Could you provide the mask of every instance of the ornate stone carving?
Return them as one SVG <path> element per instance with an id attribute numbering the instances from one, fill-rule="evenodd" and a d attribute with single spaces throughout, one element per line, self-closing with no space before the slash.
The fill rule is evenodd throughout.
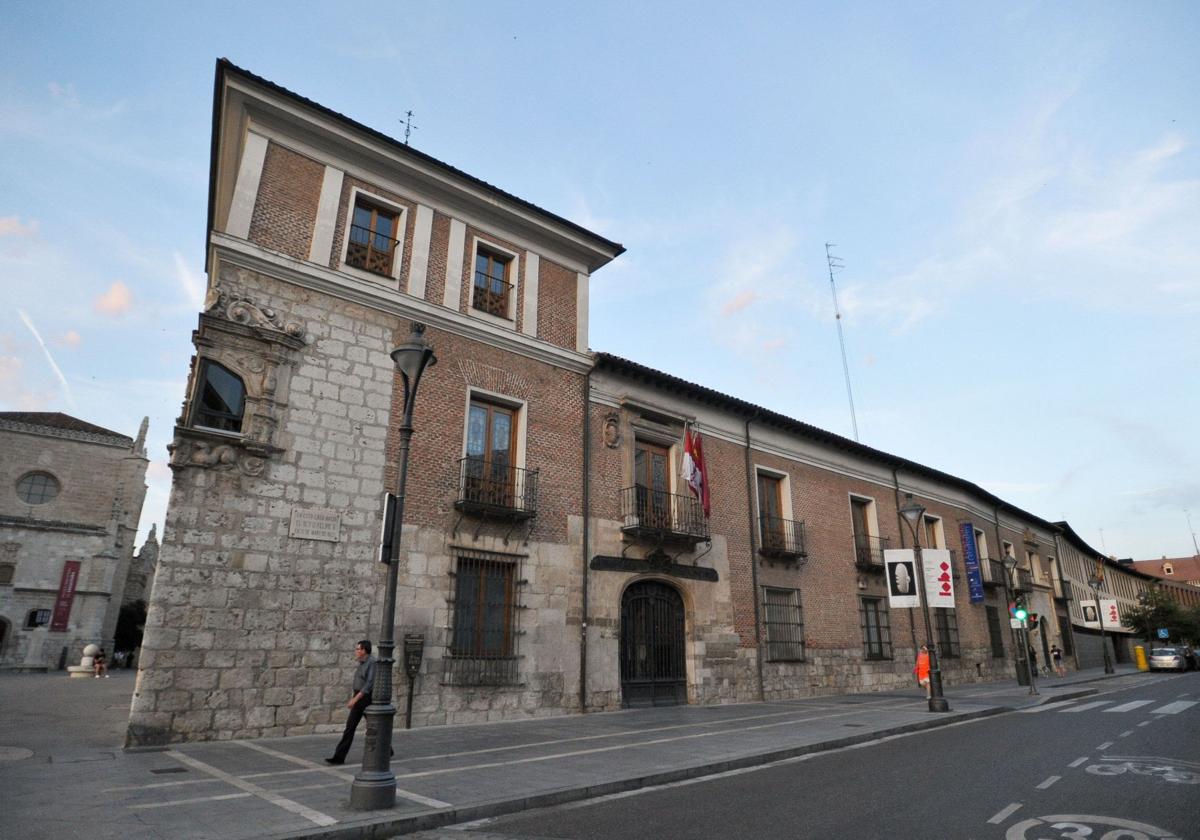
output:
<path id="1" fill-rule="evenodd" d="M 214 286 L 209 292 L 205 302 L 205 311 L 233 322 L 263 329 L 281 332 L 294 338 L 303 338 L 305 331 L 303 325 L 295 321 L 287 321 L 271 308 L 260 307 L 248 298 L 234 295 Z"/>
<path id="2" fill-rule="evenodd" d="M 175 438 L 168 446 L 169 464 L 173 469 L 196 467 L 222 470 L 235 469 L 248 476 L 259 476 L 264 472 L 269 455 L 282 451 L 278 448 L 246 440 L 227 442 L 215 440 L 207 433 L 197 430 L 177 428 Z"/>
<path id="3" fill-rule="evenodd" d="M 616 414 L 610 414 L 604 419 L 602 427 L 602 438 L 605 445 L 609 448 L 614 449 L 619 448 L 622 438 L 620 424 L 620 417 Z"/>

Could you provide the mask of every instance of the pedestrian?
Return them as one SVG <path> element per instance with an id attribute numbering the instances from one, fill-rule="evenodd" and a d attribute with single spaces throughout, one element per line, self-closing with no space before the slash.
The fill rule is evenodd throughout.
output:
<path id="1" fill-rule="evenodd" d="M 372 645 L 370 639 L 363 639 L 356 644 L 355 655 L 358 665 L 354 673 L 352 684 L 352 694 L 346 705 L 350 711 L 345 726 L 344 731 L 332 757 L 326 758 L 325 762 L 332 765 L 343 765 L 354 738 L 355 732 L 364 712 L 371 702 L 376 670 L 376 659 L 371 655 Z"/>
<path id="2" fill-rule="evenodd" d="M 928 645 L 922 645 L 918 654 L 916 662 L 913 671 L 917 678 L 918 684 L 925 687 L 928 700 L 931 696 L 930 669 L 930 659 Z"/>
<path id="3" fill-rule="evenodd" d="M 94 679 L 102 677 L 108 678 L 108 670 L 106 662 L 104 649 L 102 647 L 93 658 Z"/>
<path id="4" fill-rule="evenodd" d="M 1060 677 L 1065 677 L 1065 668 L 1062 659 L 1062 651 L 1056 644 L 1051 647 L 1051 655 L 1053 663 L 1053 667 L 1056 674 Z"/>

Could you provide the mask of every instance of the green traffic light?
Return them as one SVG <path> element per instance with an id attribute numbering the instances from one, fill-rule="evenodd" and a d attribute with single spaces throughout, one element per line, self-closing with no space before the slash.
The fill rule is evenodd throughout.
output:
<path id="1" fill-rule="evenodd" d="M 1026 609 L 1019 607 L 1015 611 L 1015 617 L 1019 620 L 1024 621 L 1028 618 L 1028 613 Z"/>

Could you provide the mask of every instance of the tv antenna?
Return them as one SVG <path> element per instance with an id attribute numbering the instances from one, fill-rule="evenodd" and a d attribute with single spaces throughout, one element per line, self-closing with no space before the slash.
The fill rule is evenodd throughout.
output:
<path id="1" fill-rule="evenodd" d="M 405 125 L 404 140 L 405 145 L 408 145 L 410 137 L 412 131 L 418 129 L 419 127 L 413 124 L 412 120 L 414 113 L 411 109 L 406 112 L 406 118 L 400 122 Z"/>
<path id="2" fill-rule="evenodd" d="M 846 352 L 842 323 L 836 290 L 834 271 L 844 269 L 844 264 L 839 257 L 833 255 L 831 250 L 837 244 L 826 242 L 825 246 L 834 308 L 841 353 L 841 357 L 852 424 L 854 439 L 859 442 L 859 435 Z"/>
<path id="3" fill-rule="evenodd" d="M 1190 519 L 1190 514 L 1188 510 L 1184 509 L 1185 516 L 1187 519 L 1189 529 L 1193 542 L 1194 550 L 1196 556 L 1200 557 L 1200 545 L 1197 544 L 1197 536 Z"/>

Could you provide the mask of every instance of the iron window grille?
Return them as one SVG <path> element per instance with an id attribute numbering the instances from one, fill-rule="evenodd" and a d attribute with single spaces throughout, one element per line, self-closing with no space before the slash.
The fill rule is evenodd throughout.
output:
<path id="1" fill-rule="evenodd" d="M 863 636 L 864 657 L 869 660 L 887 660 L 892 658 L 892 649 L 889 608 L 883 598 L 861 597 L 861 624 Z"/>
<path id="2" fill-rule="evenodd" d="M 25 629 L 34 629 L 38 627 L 49 625 L 51 620 L 51 609 L 33 609 L 28 613 L 25 624 Z"/>
<path id="3" fill-rule="evenodd" d="M 219 363 L 206 359 L 201 362 L 200 383 L 192 425 L 223 431 L 239 433 L 242 427 L 245 399 L 245 388 L 242 379 Z"/>
<path id="4" fill-rule="evenodd" d="M 763 617 L 765 629 L 767 661 L 803 661 L 805 657 L 803 622 L 799 590 L 764 587 L 763 596 Z"/>
<path id="5" fill-rule="evenodd" d="M 632 536 L 660 542 L 669 541 L 689 543 L 698 543 L 709 539 L 709 529 L 701 501 L 695 497 L 674 494 L 640 485 L 621 489 L 622 531 Z"/>
<path id="6" fill-rule="evenodd" d="M 794 521 L 764 514 L 760 518 L 760 536 L 761 542 L 760 553 L 767 557 L 783 559 L 795 559 L 807 557 L 805 545 L 805 526 L 803 521 Z"/>
<path id="7" fill-rule="evenodd" d="M 998 607 L 990 606 L 986 606 L 986 610 L 988 629 L 991 647 L 991 653 L 993 658 L 1004 658 L 1005 652 L 1003 641 L 1003 635 Z"/>
<path id="8" fill-rule="evenodd" d="M 508 318 L 510 294 L 514 284 L 508 281 L 509 267 L 512 259 L 481 248 L 476 255 L 476 261 L 472 302 L 473 308 L 500 318 Z"/>
<path id="9" fill-rule="evenodd" d="M 464 512 L 479 514 L 488 514 L 515 519 L 522 519 L 534 516 L 537 510 L 537 487 L 539 473 L 537 469 L 525 469 L 475 456 L 469 456 L 460 460 L 459 498 L 456 502 L 456 508 Z"/>
<path id="10" fill-rule="evenodd" d="M 454 593 L 451 602 L 451 637 L 448 653 L 444 660 L 444 678 L 447 683 L 463 685 L 511 685 L 518 683 L 519 638 L 521 634 L 519 616 L 522 609 L 517 600 L 517 588 L 525 582 L 519 579 L 519 566 L 517 557 L 478 551 L 459 551 L 453 578 Z"/>
<path id="11" fill-rule="evenodd" d="M 16 490 L 19 498 L 27 504 L 32 505 L 44 504 L 54 500 L 60 492 L 60 484 L 51 474 L 43 472 L 32 472 L 25 475 L 17 481 Z"/>
<path id="12" fill-rule="evenodd" d="M 15 566 L 12 564 L 0 564 L 0 585 L 11 585 L 15 576 Z"/>
<path id="13" fill-rule="evenodd" d="M 959 658 L 961 654 L 960 650 L 957 623 L 955 610 L 950 608 L 934 608 L 935 624 L 935 633 L 938 646 L 938 654 L 944 658 Z"/>

